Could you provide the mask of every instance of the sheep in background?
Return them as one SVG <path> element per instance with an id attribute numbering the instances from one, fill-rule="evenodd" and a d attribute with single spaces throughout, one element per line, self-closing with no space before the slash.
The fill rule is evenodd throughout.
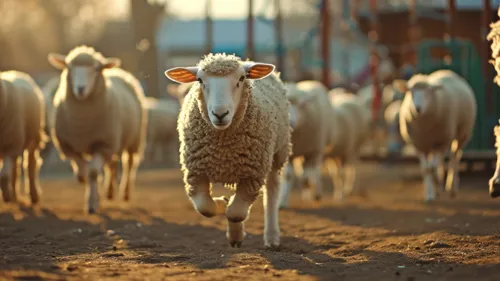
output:
<path id="1" fill-rule="evenodd" d="M 280 233 L 278 215 L 280 172 L 287 162 L 291 148 L 290 140 L 289 107 L 285 87 L 277 75 L 273 73 L 274 65 L 248 61 L 242 62 L 238 56 L 217 53 L 205 56 L 195 67 L 179 67 L 167 70 L 165 74 L 170 80 L 180 83 L 195 82 L 183 103 L 178 122 L 179 139 L 181 143 L 180 156 L 186 191 L 196 210 L 205 217 L 212 217 L 219 213 L 225 213 L 228 220 L 227 237 L 232 247 L 241 247 L 245 235 L 243 222 L 248 218 L 251 207 L 264 185 L 264 245 L 269 248 L 277 248 L 280 244 Z M 229 200 L 225 198 L 213 198 L 211 188 L 212 183 L 221 183 L 236 192 Z"/>
<path id="2" fill-rule="evenodd" d="M 333 117 L 330 124 L 331 128 L 331 140 L 330 144 L 332 148 L 325 156 L 325 160 L 329 174 L 332 179 L 334 187 L 334 200 L 338 202 L 342 201 L 345 195 L 349 195 L 356 191 L 355 189 L 356 165 L 358 160 L 361 148 L 366 141 L 369 135 L 371 118 L 370 111 L 365 108 L 360 98 L 347 92 L 333 91 L 329 92 L 331 106 L 333 107 Z"/>
<path id="3" fill-rule="evenodd" d="M 280 190 L 280 207 L 284 208 L 288 206 L 288 195 L 296 179 L 294 170 L 299 171 L 303 169 L 303 175 L 298 175 L 302 180 L 299 185 L 303 190 L 303 195 L 304 199 L 310 199 L 313 192 L 317 201 L 322 197 L 321 172 L 321 167 L 323 163 L 323 156 L 325 151 L 330 143 L 331 133 L 331 129 L 330 125 L 332 117 L 332 108 L 329 102 L 328 95 L 328 89 L 319 81 L 306 80 L 296 83 L 286 83 L 287 93 L 287 97 L 290 103 L 290 122 L 293 130 L 291 138 L 292 142 L 292 154 L 286 167 Z M 298 158 L 303 158 L 303 163 L 300 165 Z"/>
<path id="4" fill-rule="evenodd" d="M 0 186 L 3 196 L 4 202 L 14 202 L 18 200 L 18 181 L 20 172 L 21 160 L 23 160 L 25 182 L 29 185 L 30 196 L 32 204 L 37 204 L 40 200 L 41 192 L 38 181 L 39 171 L 42 161 L 38 154 L 43 148 L 47 140 L 47 136 L 44 132 L 45 126 L 45 111 L 43 94 L 38 86 L 32 78 L 27 74 L 16 71 L 7 71 L 5 72 L 0 72 L 0 121 L 0 163 L 3 162 L 0 172 Z"/>
<path id="5" fill-rule="evenodd" d="M 177 99 L 182 106 L 184 100 L 186 96 L 189 92 L 191 87 L 194 83 L 186 83 L 182 84 L 169 84 L 167 87 L 167 93 Z"/>
<path id="6" fill-rule="evenodd" d="M 86 184 L 86 212 L 95 213 L 99 206 L 99 199 L 98 184 L 103 168 L 105 172 L 105 183 L 107 187 L 107 199 L 113 199 L 119 158 L 121 157 L 123 166 L 120 185 L 123 192 L 123 199 L 128 202 L 130 198 L 130 191 L 135 184 L 136 173 L 144 148 L 147 125 L 147 114 L 143 105 L 145 97 L 139 81 L 129 73 L 119 68 L 120 60 L 116 58 L 106 58 L 92 48 L 84 45 L 73 48 L 67 56 L 54 53 L 48 54 L 48 60 L 54 67 L 62 70 L 60 84 L 54 99 L 54 122 L 51 134 L 54 145 L 59 152 L 61 159 L 69 159 L 79 182 Z"/>
<path id="7" fill-rule="evenodd" d="M 44 97 L 45 105 L 45 115 L 46 121 L 45 132 L 47 136 L 50 136 L 50 131 L 53 126 L 53 100 L 56 92 L 59 86 L 60 78 L 59 75 L 53 77 L 46 83 L 44 85 L 41 89 Z M 45 146 L 40 153 L 41 157 L 45 160 L 51 156 L 54 148 L 52 142 L 48 142 Z M 48 161 L 49 164 L 54 161 Z M 53 158 L 49 160 L 54 160 Z"/>
<path id="8" fill-rule="evenodd" d="M 178 140 L 176 128 L 179 111 L 179 105 L 176 101 L 164 99 L 158 99 L 150 97 L 145 98 L 145 107 L 148 112 L 148 120 L 147 141 L 145 159 L 151 162 L 154 160 L 159 161 L 163 161 L 169 146 L 176 145 Z M 174 153 L 178 155 L 178 151 Z"/>
<path id="9" fill-rule="evenodd" d="M 452 198 L 458 193 L 459 177 L 458 172 L 463 148 L 471 138 L 476 118 L 477 106 L 474 93 L 467 81 L 457 74 L 450 70 L 438 70 L 428 75 L 416 74 L 406 84 L 400 83 L 394 87 L 403 87 L 399 90 L 406 93 L 401 105 L 399 117 L 401 134 L 405 141 L 412 144 L 418 152 L 425 190 L 425 202 L 436 200 L 436 185 L 442 188 L 444 177 L 444 171 L 443 160 L 444 154 L 451 150 L 448 173 L 446 183 L 446 189 Z"/>

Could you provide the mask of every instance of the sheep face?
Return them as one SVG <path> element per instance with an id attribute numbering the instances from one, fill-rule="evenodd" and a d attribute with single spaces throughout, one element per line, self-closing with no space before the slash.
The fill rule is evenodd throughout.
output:
<path id="1" fill-rule="evenodd" d="M 183 83 L 198 82 L 201 90 L 202 99 L 204 100 L 205 112 L 207 112 L 209 121 L 215 129 L 220 130 L 227 129 L 231 124 L 238 108 L 240 108 L 240 103 L 243 102 L 242 97 L 246 88 L 251 84 L 245 83 L 246 79 L 256 80 L 266 78 L 274 69 L 274 65 L 251 62 L 243 62 L 237 69 L 226 75 L 214 75 L 203 70 L 197 67 L 174 68 L 166 71 L 165 74 L 168 78 L 176 82 Z"/>
<path id="2" fill-rule="evenodd" d="M 424 115 L 428 109 L 434 101 L 435 95 L 436 92 L 441 89 L 441 85 L 432 85 L 425 83 L 417 83 L 408 88 L 408 82 L 399 80 L 401 81 L 395 81 L 394 85 L 395 89 L 405 94 L 405 99 L 411 99 L 412 110 L 415 118 L 420 115 Z"/>
<path id="3" fill-rule="evenodd" d="M 294 95 L 287 91 L 287 97 L 290 103 L 289 109 L 290 121 L 290 126 L 294 129 L 301 127 L 305 123 L 307 118 L 307 114 L 305 110 L 310 101 L 313 99 L 314 95 L 308 94 L 307 92 L 301 91 L 297 89 L 292 90 L 295 91 L 300 91 L 300 94 L 296 94 Z M 289 88 L 289 86 L 286 87 Z"/>
<path id="4" fill-rule="evenodd" d="M 83 100 L 89 97 L 93 91 L 97 80 L 102 77 L 102 70 L 121 66 L 120 65 L 120 60 L 116 58 L 108 58 L 100 60 L 96 60 L 84 55 L 85 60 L 82 57 L 76 56 L 69 59 L 63 55 L 54 53 L 50 53 L 48 57 L 49 62 L 56 68 L 61 70 L 66 69 L 68 74 L 67 80 L 73 95 L 74 95 L 77 100 Z"/>

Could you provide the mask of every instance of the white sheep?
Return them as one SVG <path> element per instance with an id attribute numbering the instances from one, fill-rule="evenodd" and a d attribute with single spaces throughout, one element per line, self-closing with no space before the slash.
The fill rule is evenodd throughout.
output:
<path id="1" fill-rule="evenodd" d="M 50 131 L 53 126 L 53 100 L 56 92 L 59 86 L 60 76 L 58 75 L 53 77 L 46 83 L 45 83 L 41 89 L 44 97 L 45 105 L 45 115 L 46 121 L 45 132 L 47 136 L 50 136 Z M 45 146 L 40 152 L 41 157 L 45 160 L 51 156 L 54 147 L 52 143 L 48 142 Z M 48 161 L 51 162 L 53 161 Z"/>
<path id="2" fill-rule="evenodd" d="M 176 128 L 177 124 L 177 119 L 179 112 L 179 105 L 176 101 L 165 99 L 158 99 L 150 97 L 145 98 L 145 106 L 148 112 L 148 120 L 147 141 L 145 157 L 148 161 L 158 160 L 162 161 L 168 149 L 168 145 L 176 144 L 178 140 Z"/>
<path id="3" fill-rule="evenodd" d="M 3 196 L 4 202 L 14 202 L 18 200 L 18 181 L 20 173 L 21 160 L 23 160 L 25 182 L 29 185 L 30 196 L 32 204 L 37 204 L 40 200 L 41 192 L 38 181 L 39 170 L 43 160 L 39 156 L 39 152 L 44 146 L 47 140 L 47 136 L 44 132 L 45 126 L 45 112 L 43 95 L 40 89 L 33 79 L 27 74 L 16 71 L 7 71 L 5 72 L 0 72 L 0 165 L 3 162 L 0 172 L 0 186 Z"/>
<path id="4" fill-rule="evenodd" d="M 280 190 L 280 207 L 284 208 L 288 206 L 288 195 L 296 179 L 294 171 L 299 171 L 303 170 L 303 176 L 299 175 L 301 179 L 299 186 L 303 189 L 303 195 L 304 199 L 309 199 L 313 191 L 316 200 L 320 200 L 322 196 L 321 169 L 325 150 L 330 143 L 331 133 L 332 106 L 330 104 L 328 96 L 328 89 L 319 81 L 306 80 L 296 83 L 286 83 L 287 93 L 287 97 L 290 103 L 290 114 L 291 126 L 293 130 L 291 140 L 293 145 L 292 150 L 292 154 L 286 167 L 285 173 Z M 294 161 L 299 158 L 303 158 L 302 166 L 300 161 Z"/>
<path id="5" fill-rule="evenodd" d="M 330 121 L 331 131 L 331 137 L 330 144 L 332 149 L 326 153 L 325 160 L 329 174 L 332 179 L 334 187 L 334 200 L 338 202 L 343 201 L 344 195 L 348 195 L 356 191 L 355 189 L 356 165 L 358 161 L 361 148 L 369 136 L 371 119 L 370 111 L 363 106 L 362 99 L 346 91 L 343 93 L 339 90 L 329 92 L 331 106 L 333 107 L 333 116 Z"/>
<path id="6" fill-rule="evenodd" d="M 177 99 L 182 106 L 182 104 L 187 94 L 188 94 L 191 87 L 194 83 L 185 83 L 183 84 L 169 84 L 167 87 L 167 93 Z"/>
<path id="7" fill-rule="evenodd" d="M 278 218 L 279 175 L 289 156 L 291 148 L 288 103 L 285 87 L 277 75 L 273 73 L 274 65 L 248 61 L 242 62 L 238 56 L 217 53 L 207 55 L 195 66 L 169 69 L 164 73 L 168 78 L 179 83 L 195 82 L 183 103 L 178 122 L 180 144 L 180 160 L 184 177 L 186 191 L 196 210 L 205 217 L 212 217 L 218 213 L 225 213 L 228 220 L 227 237 L 232 247 L 240 247 L 245 236 L 243 223 L 248 217 L 251 207 L 264 185 L 264 242 L 266 247 L 277 248 L 280 243 L 280 232 Z M 211 198 L 211 187 L 212 183 L 222 183 L 236 192 L 229 200 L 224 198 Z"/>
<path id="8" fill-rule="evenodd" d="M 486 38 L 489 41 L 491 41 L 491 46 L 490 46 L 492 53 L 491 58 L 493 59 L 489 62 L 493 64 L 497 74 L 494 79 L 494 82 L 498 85 L 500 85 L 500 21 L 489 24 L 491 29 Z M 489 192 L 491 197 L 495 198 L 500 196 L 500 126 L 498 125 L 494 127 L 494 135 L 496 140 L 495 144 L 496 150 L 496 166 L 494 174 L 489 181 Z M 497 12 L 500 17 L 500 7 Z"/>
<path id="9" fill-rule="evenodd" d="M 388 104 L 384 112 L 384 118 L 387 129 L 387 146 L 388 156 L 395 156 L 401 152 L 405 144 L 400 132 L 399 121 L 399 116 L 402 100 L 395 100 Z"/>
<path id="10" fill-rule="evenodd" d="M 431 201 L 436 198 L 436 192 L 435 185 L 442 187 L 444 176 L 443 156 L 451 149 L 448 173 L 446 184 L 446 189 L 453 198 L 458 190 L 459 179 L 458 170 L 463 148 L 471 138 L 476 118 L 477 107 L 474 92 L 465 79 L 452 71 L 443 69 L 435 71 L 429 75 L 417 74 L 410 79 L 407 84 L 400 83 L 398 87 L 405 86 L 399 90 L 406 93 L 401 105 L 399 118 L 401 134 L 405 141 L 412 144 L 417 150 L 423 177 L 425 190 L 425 202 Z"/>
<path id="11" fill-rule="evenodd" d="M 79 182 L 86 184 L 86 209 L 88 213 L 95 213 L 99 205 L 98 181 L 101 177 L 101 170 L 105 170 L 108 200 L 113 198 L 119 158 L 122 157 L 122 173 L 120 185 L 125 202 L 130 199 L 130 190 L 134 187 L 137 169 L 143 152 L 147 127 L 147 114 L 143 106 L 144 94 L 139 81 L 129 73 L 119 68 L 120 60 L 115 58 L 105 58 L 91 47 L 85 46 L 77 46 L 66 56 L 54 53 L 48 55 L 49 62 L 55 67 L 62 70 L 59 87 L 54 100 L 54 126 L 51 132 L 52 140 L 62 159 L 69 159 Z"/>

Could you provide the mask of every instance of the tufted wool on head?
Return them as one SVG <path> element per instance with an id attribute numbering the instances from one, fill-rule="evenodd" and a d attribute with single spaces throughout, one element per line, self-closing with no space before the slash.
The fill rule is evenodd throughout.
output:
<path id="1" fill-rule="evenodd" d="M 70 64 L 83 65 L 94 65 L 96 61 L 103 63 L 105 62 L 105 58 L 102 54 L 98 52 L 92 47 L 84 45 L 76 47 L 70 51 L 66 57 L 66 63 Z"/>
<path id="2" fill-rule="evenodd" d="M 203 59 L 196 65 L 203 71 L 210 75 L 217 76 L 224 76 L 230 74 L 241 66 L 241 59 L 234 55 L 227 55 L 224 53 L 219 53 L 213 54 L 211 53 L 203 57 Z"/>
<path id="3" fill-rule="evenodd" d="M 423 89 L 428 87 L 429 83 L 428 79 L 428 75 L 422 74 L 415 74 L 409 79 L 407 85 L 409 90 L 410 89 Z"/>

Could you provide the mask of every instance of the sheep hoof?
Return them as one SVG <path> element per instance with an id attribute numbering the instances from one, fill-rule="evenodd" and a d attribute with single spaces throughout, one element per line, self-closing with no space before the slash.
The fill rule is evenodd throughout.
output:
<path id="1" fill-rule="evenodd" d="M 200 214 L 208 218 L 211 218 L 215 216 L 215 213 L 207 211 L 203 211 L 199 212 Z"/>
<path id="2" fill-rule="evenodd" d="M 281 249 L 280 245 L 278 244 L 270 243 L 272 244 L 266 244 L 265 247 L 266 250 L 275 251 L 280 251 Z"/>
<path id="3" fill-rule="evenodd" d="M 243 241 L 230 241 L 230 243 L 231 247 L 236 248 L 241 248 Z"/>
<path id="4" fill-rule="evenodd" d="M 91 207 L 93 208 L 88 208 L 87 210 L 87 214 L 96 214 L 97 212 L 96 208 L 95 208 Z"/>
<path id="5" fill-rule="evenodd" d="M 315 201 L 318 202 L 322 200 L 322 195 L 318 194 L 316 194 L 314 198 Z"/>
<path id="6" fill-rule="evenodd" d="M 13 200 L 12 196 L 11 198 L 10 185 L 10 180 L 8 176 L 1 176 L 0 179 L 0 186 L 2 191 L 3 197 L 4 202 L 12 202 Z"/>
<path id="7" fill-rule="evenodd" d="M 86 184 L 86 179 L 84 175 L 77 175 L 77 181 L 82 184 Z"/>

